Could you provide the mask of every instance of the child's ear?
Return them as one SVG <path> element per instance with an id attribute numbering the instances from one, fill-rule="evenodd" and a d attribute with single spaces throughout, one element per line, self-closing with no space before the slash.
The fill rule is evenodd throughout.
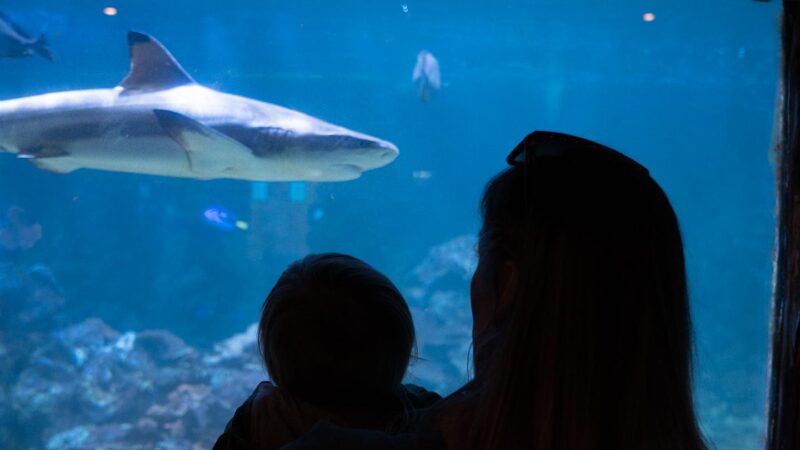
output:
<path id="1" fill-rule="evenodd" d="M 502 274 L 495 306 L 494 316 L 495 320 L 501 321 L 505 319 L 510 310 L 514 294 L 519 284 L 519 270 L 516 264 L 511 261 L 506 261 L 503 266 Z"/>

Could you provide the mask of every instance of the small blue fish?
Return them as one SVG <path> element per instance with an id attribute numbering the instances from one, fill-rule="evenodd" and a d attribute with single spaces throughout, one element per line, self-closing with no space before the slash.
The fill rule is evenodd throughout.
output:
<path id="1" fill-rule="evenodd" d="M 237 229 L 245 231 L 249 228 L 249 224 L 247 222 L 237 219 L 236 216 L 222 208 L 216 207 L 211 207 L 204 210 L 203 215 L 207 223 L 225 231 L 230 231 Z"/>
<path id="2" fill-rule="evenodd" d="M 316 222 L 319 221 L 324 218 L 325 214 L 325 210 L 319 207 L 316 207 L 312 212 L 311 216 L 312 220 Z"/>
<path id="3" fill-rule="evenodd" d="M 47 42 L 43 34 L 36 38 L 34 38 L 29 35 L 20 27 L 4 14 L 0 12 L 0 58 L 18 58 L 31 56 L 35 53 L 50 61 L 54 60 L 53 54 L 47 47 Z"/>
<path id="4" fill-rule="evenodd" d="M 417 62 L 412 75 L 412 81 L 416 83 L 418 95 L 422 101 L 426 103 L 430 101 L 435 92 L 441 88 L 441 77 L 438 60 L 427 50 L 421 50 L 417 57 Z"/>

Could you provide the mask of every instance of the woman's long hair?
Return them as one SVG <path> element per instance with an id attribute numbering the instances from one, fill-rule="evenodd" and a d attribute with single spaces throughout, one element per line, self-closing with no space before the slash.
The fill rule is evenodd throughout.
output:
<path id="1" fill-rule="evenodd" d="M 488 183 L 482 203 L 483 224 L 479 245 L 480 262 L 497 270 L 486 275 L 488 285 L 499 284 L 505 262 L 511 262 L 520 270 L 508 313 L 475 338 L 476 394 L 470 399 L 476 413 L 466 420 L 471 431 L 458 448 L 562 450 L 612 449 L 617 450 L 706 449 L 694 412 L 692 396 L 692 340 L 683 249 L 677 218 L 664 192 L 648 175 L 613 166 L 554 157 L 537 159 L 535 169 L 526 173 L 520 166 L 508 169 Z"/>

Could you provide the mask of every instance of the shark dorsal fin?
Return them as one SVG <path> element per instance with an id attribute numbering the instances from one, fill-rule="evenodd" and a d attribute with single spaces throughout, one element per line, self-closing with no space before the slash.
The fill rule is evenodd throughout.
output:
<path id="1" fill-rule="evenodd" d="M 123 88 L 125 93 L 135 93 L 162 90 L 194 83 L 194 81 L 180 65 L 164 46 L 151 36 L 130 30 L 128 36 L 131 64 L 131 70 L 119 86 Z"/>

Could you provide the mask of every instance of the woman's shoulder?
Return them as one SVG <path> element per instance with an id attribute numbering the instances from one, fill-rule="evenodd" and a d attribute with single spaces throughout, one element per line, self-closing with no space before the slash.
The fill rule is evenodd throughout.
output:
<path id="1" fill-rule="evenodd" d="M 272 383 L 269 381 L 263 381 L 258 384 L 250 398 L 253 402 L 257 402 L 262 399 L 273 397 L 279 392 L 278 388 Z"/>

